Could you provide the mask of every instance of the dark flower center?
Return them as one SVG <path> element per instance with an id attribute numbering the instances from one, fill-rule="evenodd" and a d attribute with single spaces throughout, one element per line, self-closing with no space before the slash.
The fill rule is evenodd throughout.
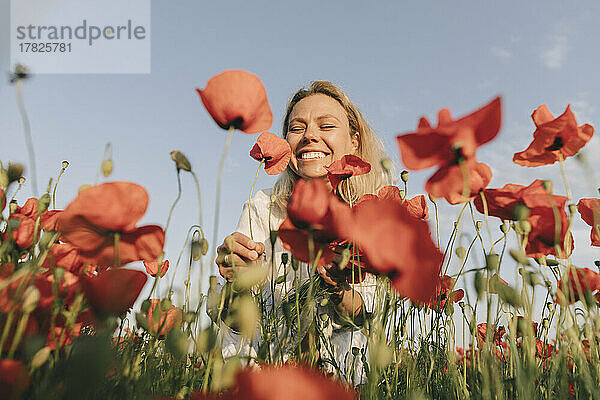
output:
<path id="1" fill-rule="evenodd" d="M 548 151 L 553 151 L 561 149 L 563 146 L 563 141 L 561 137 L 557 136 L 552 144 L 544 149 Z"/>

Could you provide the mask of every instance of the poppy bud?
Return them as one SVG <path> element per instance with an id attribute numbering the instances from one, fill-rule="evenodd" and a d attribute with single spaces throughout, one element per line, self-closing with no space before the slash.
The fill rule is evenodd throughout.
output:
<path id="1" fill-rule="evenodd" d="M 24 171 L 24 166 L 21 164 L 17 163 L 13 164 L 14 163 L 9 163 L 7 171 L 7 174 L 9 183 L 19 180 L 22 176 Z"/>
<path id="2" fill-rule="evenodd" d="M 476 290 L 477 296 L 479 298 L 481 298 L 483 294 L 484 288 L 484 283 L 483 274 L 479 271 L 478 270 L 475 274 L 474 279 L 474 286 Z"/>
<path id="3" fill-rule="evenodd" d="M 370 354 L 371 364 L 378 368 L 383 368 L 387 366 L 391 361 L 392 353 L 388 345 L 384 341 L 380 341 L 373 350 L 372 346 Z"/>
<path id="4" fill-rule="evenodd" d="M 143 313 L 147 313 L 151 305 L 151 304 L 150 300 L 146 299 L 142 302 L 141 306 L 141 310 Z"/>
<path id="5" fill-rule="evenodd" d="M 507 285 L 498 285 L 498 294 L 501 299 L 506 303 L 514 307 L 519 307 L 521 304 L 521 300 L 519 295 L 517 291 L 513 288 Z"/>
<path id="6" fill-rule="evenodd" d="M 78 190 L 78 194 L 79 194 L 86 190 L 90 188 L 92 186 L 89 184 L 83 184 L 79 186 Z"/>
<path id="7" fill-rule="evenodd" d="M 274 246 L 278 236 L 278 231 L 272 231 L 274 230 L 270 231 L 270 242 L 272 246 Z"/>
<path id="8" fill-rule="evenodd" d="M 173 161 L 175 162 L 177 169 L 182 169 L 189 172 L 191 171 L 191 164 L 185 155 L 178 150 L 173 150 L 170 154 Z"/>
<path id="9" fill-rule="evenodd" d="M 147 311 L 148 310 L 144 311 L 144 314 L 140 313 L 136 313 L 135 316 L 137 324 L 137 326 L 142 328 L 146 330 L 146 331 L 150 331 L 150 327 L 147 319 L 145 315 L 144 315 Z M 149 300 L 144 300 L 148 301 L 149 304 Z"/>
<path id="10" fill-rule="evenodd" d="M 292 258 L 292 267 L 294 271 L 297 271 L 299 267 L 299 261 L 293 257 Z"/>
<path id="11" fill-rule="evenodd" d="M 351 253 L 349 249 L 344 249 L 341 253 L 339 257 L 338 266 L 340 270 L 342 270 L 346 267 L 349 262 L 351 257 Z"/>
<path id="12" fill-rule="evenodd" d="M 243 337 L 247 338 L 251 338 L 256 331 L 256 325 L 259 315 L 259 311 L 251 296 L 243 296 L 235 298 L 237 303 L 233 305 L 236 311 L 236 320 L 239 330 Z"/>
<path id="13" fill-rule="evenodd" d="M 8 174 L 6 170 L 2 168 L 0 168 L 0 186 L 5 187 L 7 186 L 9 182 L 8 178 Z"/>
<path id="14" fill-rule="evenodd" d="M 200 242 L 197 240 L 193 240 L 191 243 L 191 252 L 192 258 L 194 261 L 198 261 L 201 257 L 202 255 L 202 251 Z"/>
<path id="15" fill-rule="evenodd" d="M 43 213 L 48 209 L 50 202 L 50 196 L 47 192 L 40 197 L 40 198 L 38 202 L 38 214 L 42 214 Z"/>
<path id="16" fill-rule="evenodd" d="M 105 177 L 109 177 L 111 174 L 113 170 L 113 162 L 111 158 L 104 160 L 101 165 L 101 169 L 104 176 Z"/>
<path id="17" fill-rule="evenodd" d="M 23 296 L 23 300 L 22 309 L 25 314 L 30 314 L 36 307 L 40 299 L 40 293 L 36 286 L 29 286 L 25 291 Z"/>
<path id="18" fill-rule="evenodd" d="M 462 246 L 460 246 L 455 249 L 455 254 L 461 259 L 463 259 L 465 257 L 466 253 L 466 251 L 464 247 Z"/>
<path id="19" fill-rule="evenodd" d="M 352 355 L 354 356 L 358 356 L 359 354 L 360 349 L 358 347 L 354 347 L 353 345 L 351 352 L 352 350 Z"/>
<path id="20" fill-rule="evenodd" d="M 519 220 L 519 227 L 523 233 L 523 234 L 527 234 L 531 232 L 531 225 L 529 221 L 525 220 L 521 220 L 520 222 Z"/>
<path id="21" fill-rule="evenodd" d="M 497 271 L 499 264 L 499 255 L 494 253 L 493 253 L 486 255 L 486 266 L 489 271 L 493 272 Z"/>
<path id="22" fill-rule="evenodd" d="M 526 255 L 522 250 L 511 249 L 510 248 L 509 253 L 514 260 L 523 265 L 526 266 L 530 265 L 530 262 Z"/>
<path id="23" fill-rule="evenodd" d="M 381 165 L 384 171 L 386 172 L 390 172 L 393 166 L 393 163 L 389 158 L 385 158 L 381 160 Z"/>
<path id="24" fill-rule="evenodd" d="M 264 283 L 267 277 L 268 273 L 267 268 L 266 268 L 257 265 L 244 268 L 240 268 L 234 275 L 234 287 L 236 291 L 243 291 L 248 290 L 257 285 Z"/>
<path id="25" fill-rule="evenodd" d="M 69 162 L 65 160 L 63 161 L 62 162 L 62 168 L 63 170 L 67 168 L 69 166 Z"/>
<path id="26" fill-rule="evenodd" d="M 476 221 L 476 224 L 475 225 L 477 230 L 479 231 L 481 229 L 482 225 L 482 221 Z"/>
<path id="27" fill-rule="evenodd" d="M 545 190 L 550 193 L 552 190 L 552 185 L 553 187 L 552 181 L 548 180 L 544 180 L 543 182 L 542 180 L 542 185 Z"/>
<path id="28" fill-rule="evenodd" d="M 178 329 L 173 329 L 167 334 L 166 347 L 167 349 L 174 358 L 181 360 L 187 355 L 189 344 L 185 335 Z"/>
<path id="29" fill-rule="evenodd" d="M 172 304 L 171 300 L 167 298 L 166 298 L 161 301 L 161 307 L 162 311 L 167 311 L 171 308 Z"/>
<path id="30" fill-rule="evenodd" d="M 518 204 L 514 206 L 513 210 L 513 214 L 516 219 L 520 221 L 521 220 L 525 220 L 529 215 L 529 209 L 526 205 L 522 204 Z"/>
<path id="31" fill-rule="evenodd" d="M 38 350 L 31 360 L 30 366 L 32 370 L 35 370 L 45 364 L 45 363 L 48 359 L 51 353 L 51 349 L 48 347 L 43 347 L 42 349 Z"/>
<path id="32" fill-rule="evenodd" d="M 409 178 L 409 174 L 408 171 L 404 170 L 403 170 L 400 175 L 402 181 L 405 183 L 407 182 Z"/>
<path id="33" fill-rule="evenodd" d="M 285 268 L 285 265 L 286 267 L 289 260 L 289 254 L 287 253 L 282 253 L 281 257 L 281 261 Z"/>
<path id="34" fill-rule="evenodd" d="M 452 303 L 451 302 L 447 302 L 445 307 L 444 309 L 444 313 L 448 316 L 452 316 L 454 312 L 454 307 Z"/>

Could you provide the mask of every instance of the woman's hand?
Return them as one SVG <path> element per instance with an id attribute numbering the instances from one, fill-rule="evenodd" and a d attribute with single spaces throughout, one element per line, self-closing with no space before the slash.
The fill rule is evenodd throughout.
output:
<path id="1" fill-rule="evenodd" d="M 217 248 L 218 255 L 215 261 L 219 268 L 220 275 L 228 281 L 231 281 L 233 274 L 233 267 L 247 267 L 250 263 L 259 259 L 264 252 L 265 248 L 263 243 L 257 243 L 247 236 L 239 232 L 235 232 L 226 237 L 222 245 Z"/>
<path id="2" fill-rule="evenodd" d="M 327 266 L 318 266 L 316 270 L 326 284 L 328 284 L 330 288 L 332 298 L 336 304 L 338 311 L 354 318 L 360 317 L 363 304 L 362 297 L 358 292 L 354 291 L 348 282 L 347 283 L 346 271 L 341 270 L 335 265 L 331 265 Z"/>

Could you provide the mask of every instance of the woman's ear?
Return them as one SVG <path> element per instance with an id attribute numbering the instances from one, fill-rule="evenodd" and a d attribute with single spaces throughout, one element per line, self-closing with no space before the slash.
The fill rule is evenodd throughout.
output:
<path id="1" fill-rule="evenodd" d="M 354 133 L 352 136 L 351 141 L 354 152 L 356 152 L 358 149 L 360 145 L 360 135 L 358 132 L 354 132 Z"/>

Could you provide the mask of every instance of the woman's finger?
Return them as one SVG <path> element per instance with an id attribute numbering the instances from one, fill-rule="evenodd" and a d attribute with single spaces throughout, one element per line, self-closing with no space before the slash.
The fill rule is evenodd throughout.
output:
<path id="1" fill-rule="evenodd" d="M 264 244 L 262 243 L 256 242 L 247 236 L 239 232 L 235 232 L 229 236 L 232 237 L 236 244 L 248 250 L 249 251 L 256 251 L 257 257 L 264 252 Z M 237 252 L 238 246 L 233 249 L 229 249 Z M 238 253 L 243 256 L 246 255 Z M 229 241 L 229 243 L 230 244 L 233 242 Z"/>

